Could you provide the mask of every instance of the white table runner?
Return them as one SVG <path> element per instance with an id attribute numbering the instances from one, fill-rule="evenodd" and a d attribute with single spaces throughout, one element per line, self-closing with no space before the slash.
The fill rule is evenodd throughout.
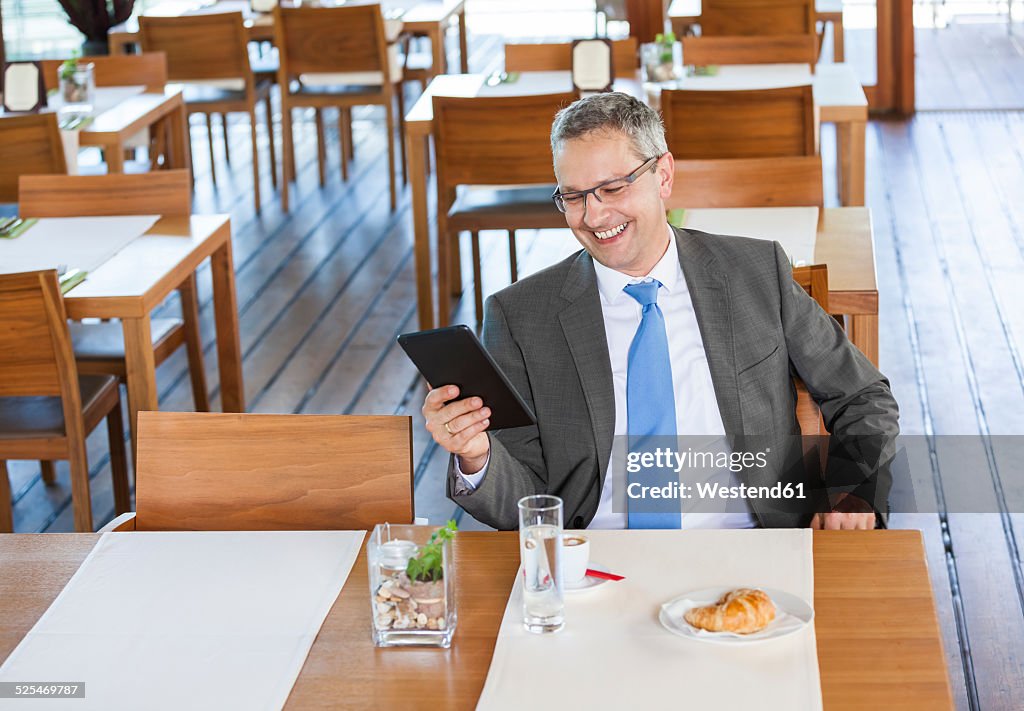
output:
<path id="1" fill-rule="evenodd" d="M 0 239 L 0 273 L 13 273 L 57 268 L 62 265 L 68 268 L 92 272 L 133 241 L 147 232 L 158 220 L 160 216 L 119 216 L 105 217 L 43 218 L 15 239 Z"/>
<path id="2" fill-rule="evenodd" d="M 590 531 L 592 560 L 627 578 L 586 591 L 566 594 L 566 628 L 552 636 L 527 633 L 521 622 L 521 582 L 518 576 L 506 609 L 478 710 L 522 709 L 527 698 L 545 708 L 600 709 L 675 708 L 700 709 L 757 709 L 761 711 L 819 711 L 822 707 L 814 625 L 788 637 L 740 647 L 699 642 L 675 636 L 660 625 L 658 615 L 661 604 L 683 593 L 718 586 L 752 586 L 773 588 L 797 595 L 813 604 L 813 567 L 811 531 L 796 530 Z"/>
<path id="3" fill-rule="evenodd" d="M 815 264 L 815 249 L 819 211 L 818 207 L 772 207 L 768 208 L 707 208 L 687 210 L 683 222 L 684 227 L 714 234 L 740 236 L 777 241 L 783 246 L 795 267 Z"/>
<path id="4" fill-rule="evenodd" d="M 170 533 L 142 532 L 105 534 L 48 610 L 0 668 L 0 681 L 72 681 L 85 683 L 85 701 L 31 699 L 10 708 L 115 710 L 120 709 L 281 709 L 326 616 L 347 579 L 365 534 L 351 531 L 309 532 L 304 531 Z"/>

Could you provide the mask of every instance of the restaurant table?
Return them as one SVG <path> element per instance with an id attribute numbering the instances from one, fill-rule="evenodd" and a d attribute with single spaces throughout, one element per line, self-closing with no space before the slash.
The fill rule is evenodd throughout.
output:
<path id="1" fill-rule="evenodd" d="M 833 24 L 833 62 L 843 62 L 845 56 L 842 0 L 818 0 L 815 4 L 817 21 Z M 699 24 L 702 7 L 701 0 L 672 0 L 668 10 L 668 14 L 673 30 L 678 37 L 682 37 L 692 30 L 693 25 Z"/>
<path id="2" fill-rule="evenodd" d="M 431 136 L 433 128 L 433 96 L 475 97 L 482 94 L 496 95 L 486 84 L 489 75 L 481 74 L 437 75 L 406 115 L 406 150 L 410 178 L 417 282 L 419 327 L 426 330 L 447 323 L 446 301 L 439 299 L 439 314 L 435 320 L 431 263 L 430 237 L 427 207 L 427 137 Z M 864 204 L 865 142 L 867 103 L 863 90 L 847 65 L 823 65 L 811 78 L 815 103 L 819 110 L 821 120 L 836 123 L 841 205 L 860 206 Z M 695 77 L 684 80 L 684 86 L 712 90 L 719 85 L 734 87 L 749 73 L 753 85 L 785 85 L 789 76 L 793 76 L 792 65 L 778 65 L 782 84 L 773 83 L 770 65 L 756 67 L 722 67 L 718 77 Z M 571 91 L 570 72 L 522 72 L 516 82 L 501 88 L 501 95 L 525 95 Z M 649 96 L 638 76 L 616 79 L 612 88 L 649 101 L 657 101 L 661 95 Z"/>
<path id="3" fill-rule="evenodd" d="M 138 412 L 158 410 L 158 399 L 150 318 L 151 313 L 209 257 L 211 265 L 214 313 L 223 411 L 243 412 L 245 408 L 230 221 L 228 215 L 191 215 L 159 218 L 143 235 L 131 241 L 96 268 L 89 271 L 86 279 L 64 295 L 66 316 L 74 321 L 89 318 L 120 319 L 124 338 L 129 416 L 134 424 Z M 101 227 L 104 218 L 89 218 Z"/>
<path id="4" fill-rule="evenodd" d="M 468 72 L 468 55 L 465 13 L 465 0 L 424 0 L 420 2 L 402 2 L 390 3 L 386 0 L 381 3 L 386 19 L 401 19 L 403 31 L 430 38 L 433 56 L 432 73 L 437 74 L 447 73 L 447 60 L 444 41 L 445 33 L 452 19 L 456 17 L 459 31 L 460 67 L 463 73 Z M 231 0 L 213 3 L 209 2 L 171 0 L 148 8 L 146 14 L 160 16 L 174 16 L 216 12 L 243 12 L 249 40 L 259 42 L 274 42 L 274 23 L 272 14 L 252 12 L 250 3 Z M 108 36 L 108 46 L 110 54 L 123 54 L 139 42 L 137 18 L 133 18 L 112 28 Z M 289 3 L 282 3 L 286 8 Z"/>
<path id="5" fill-rule="evenodd" d="M 191 154 L 190 150 L 187 112 L 180 85 L 168 85 L 162 93 L 152 93 L 141 90 L 136 93 L 125 93 L 126 87 L 101 87 L 96 89 L 98 112 L 76 130 L 78 147 L 94 146 L 101 148 L 109 173 L 124 173 L 124 154 L 130 138 L 143 131 L 158 131 L 166 129 L 167 144 L 166 151 L 167 165 L 162 167 L 170 169 L 188 169 L 191 173 Z M 106 106 L 103 95 L 116 93 L 117 99 Z M 70 162 L 74 156 L 67 156 Z"/>
<path id="6" fill-rule="evenodd" d="M 920 531 L 815 531 L 813 535 L 815 627 L 823 704 L 827 711 L 875 709 L 953 709 L 952 698 Z M 517 532 L 460 532 L 455 541 L 456 589 L 459 621 L 450 649 L 377 649 L 372 644 L 366 551 L 364 546 L 340 594 L 324 622 L 284 708 L 474 708 L 482 689 L 519 561 Z M 98 540 L 99 534 L 0 534 L 0 661 L 5 660 L 55 599 Z M 567 659 L 565 683 L 585 683 L 587 670 L 575 669 Z"/>

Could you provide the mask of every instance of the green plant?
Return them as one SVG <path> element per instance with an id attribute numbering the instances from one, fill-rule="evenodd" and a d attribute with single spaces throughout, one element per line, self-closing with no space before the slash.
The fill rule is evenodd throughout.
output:
<path id="1" fill-rule="evenodd" d="M 62 63 L 59 70 L 61 79 L 67 80 L 71 78 L 77 69 L 80 53 L 78 50 L 74 50 L 70 58 Z"/>
<path id="2" fill-rule="evenodd" d="M 406 572 L 410 580 L 426 582 L 437 581 L 443 578 L 443 544 L 453 539 L 458 529 L 455 520 L 449 520 L 446 525 L 433 533 L 428 543 L 422 546 L 417 556 L 408 561 Z"/>
<path id="3" fill-rule="evenodd" d="M 672 32 L 663 33 L 656 34 L 655 43 L 661 48 L 660 59 L 662 63 L 673 63 L 673 46 L 676 41 L 676 35 Z"/>

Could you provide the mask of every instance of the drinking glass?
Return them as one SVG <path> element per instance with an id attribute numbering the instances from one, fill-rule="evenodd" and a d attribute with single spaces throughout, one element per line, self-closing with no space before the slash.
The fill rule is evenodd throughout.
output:
<path id="1" fill-rule="evenodd" d="M 521 558 L 523 571 L 523 618 L 526 629 L 536 633 L 558 632 L 564 625 L 564 612 L 562 558 L 563 502 L 559 497 L 548 495 L 525 496 L 518 502 Z"/>

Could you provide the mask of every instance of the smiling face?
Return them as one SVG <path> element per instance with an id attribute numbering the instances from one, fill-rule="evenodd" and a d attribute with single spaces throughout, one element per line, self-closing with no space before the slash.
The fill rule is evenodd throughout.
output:
<path id="1" fill-rule="evenodd" d="M 612 200 L 598 201 L 594 195 L 586 196 L 586 210 L 580 206 L 565 213 L 567 223 L 577 239 L 592 257 L 605 266 L 631 276 L 646 276 L 664 254 L 669 242 L 666 224 L 664 201 L 671 194 L 675 163 L 668 152 L 630 185 L 624 188 Z M 555 155 L 555 170 L 560 192 L 585 190 L 606 182 L 628 175 L 651 156 L 638 155 L 629 137 L 617 131 L 599 131 L 562 142 Z"/>

